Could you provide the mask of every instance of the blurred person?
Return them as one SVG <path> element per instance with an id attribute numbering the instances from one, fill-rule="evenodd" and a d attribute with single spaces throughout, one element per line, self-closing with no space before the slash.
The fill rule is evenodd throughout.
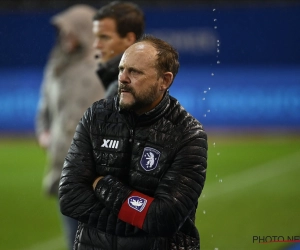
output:
<path id="1" fill-rule="evenodd" d="M 94 102 L 100 99 L 104 96 L 104 89 L 95 73 L 97 68 L 97 64 L 94 58 L 95 51 L 93 48 L 94 37 L 92 31 L 92 19 L 96 12 L 92 7 L 85 5 L 75 5 L 51 18 L 51 24 L 56 28 L 57 34 L 57 40 L 50 54 L 47 64 L 45 68 L 37 114 L 36 129 L 39 145 L 47 150 L 48 160 L 48 165 L 43 182 L 43 187 L 46 193 L 51 196 L 58 197 L 58 186 L 64 159 L 70 146 L 75 130 L 76 126 L 86 109 Z M 70 217 L 62 216 L 64 228 L 68 241 L 69 248 L 72 249 L 73 244 L 78 222 Z"/>
<path id="2" fill-rule="evenodd" d="M 99 67 L 97 73 L 103 84 L 106 90 L 106 96 L 112 96 L 117 94 L 118 84 L 118 66 L 123 52 L 138 39 L 141 37 L 144 31 L 144 15 L 141 9 L 136 4 L 129 2 L 123 2 L 115 1 L 106 5 L 99 9 L 93 19 L 93 30 L 95 37 L 94 48 L 98 50 Z"/>
<path id="3" fill-rule="evenodd" d="M 119 82 L 118 95 L 95 102 L 85 113 L 78 125 L 64 164 L 59 188 L 60 206 L 62 213 L 79 221 L 74 248 L 78 250 L 123 249 L 121 250 L 200 249 L 200 237 L 195 224 L 195 217 L 199 197 L 205 184 L 207 161 L 207 136 L 201 124 L 182 107 L 176 99 L 169 95 L 169 89 L 179 69 L 178 53 L 171 45 L 152 36 L 146 35 L 136 43 L 131 46 L 124 52 L 119 65 Z"/>

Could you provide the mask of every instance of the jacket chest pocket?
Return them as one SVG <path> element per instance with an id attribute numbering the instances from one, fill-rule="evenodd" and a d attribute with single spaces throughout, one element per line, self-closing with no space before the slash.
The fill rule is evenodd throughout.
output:
<path id="1" fill-rule="evenodd" d="M 136 146 L 135 149 L 137 154 L 133 156 L 131 164 L 130 174 L 130 178 L 129 182 L 131 186 L 138 189 L 138 190 L 146 192 L 147 194 L 151 194 L 152 191 L 156 189 L 160 179 L 164 176 L 165 173 L 168 169 L 170 165 L 170 154 L 167 153 L 166 149 L 161 146 L 147 143 L 148 144 L 141 144 L 140 147 Z"/>
<path id="2" fill-rule="evenodd" d="M 135 153 L 132 158 L 132 170 L 136 171 L 146 176 L 150 176 L 158 178 L 161 178 L 164 174 L 168 167 L 172 161 L 173 157 L 174 148 L 171 148 L 170 145 L 154 144 L 155 143 L 145 142 L 147 143 L 138 142 L 134 147 L 134 151 Z"/>
<path id="3" fill-rule="evenodd" d="M 112 152 L 108 152 L 102 151 L 97 154 L 97 162 L 96 160 L 97 165 L 105 167 L 115 167 L 117 166 L 116 162 L 118 161 L 118 154 Z"/>
<path id="4" fill-rule="evenodd" d="M 127 176 L 129 170 L 130 158 L 128 154 L 125 153 L 99 152 L 96 163 L 96 170 L 98 174 L 103 176 L 108 175 L 112 175 L 118 177 L 122 179 L 126 176 Z"/>
<path id="5" fill-rule="evenodd" d="M 126 140 L 123 140 L 111 138 L 100 138 L 94 148 L 94 156 L 96 164 L 96 170 L 98 174 L 102 175 L 106 175 L 110 174 L 117 177 L 122 176 L 127 173 L 130 163 L 130 155 L 128 150 L 128 146 Z"/>

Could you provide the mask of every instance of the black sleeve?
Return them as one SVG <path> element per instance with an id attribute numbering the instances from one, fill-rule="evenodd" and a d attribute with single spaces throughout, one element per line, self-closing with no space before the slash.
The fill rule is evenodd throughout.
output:
<path id="1" fill-rule="evenodd" d="M 90 124 L 92 116 L 92 108 L 89 108 L 85 113 L 76 128 L 75 134 L 69 150 L 66 157 L 62 171 L 59 187 L 59 193 L 60 209 L 63 214 L 83 222 L 87 223 L 91 214 L 96 215 L 94 214 L 100 213 L 103 206 L 96 197 L 92 186 L 94 181 L 97 177 L 93 155 L 92 145 L 89 133 Z"/>

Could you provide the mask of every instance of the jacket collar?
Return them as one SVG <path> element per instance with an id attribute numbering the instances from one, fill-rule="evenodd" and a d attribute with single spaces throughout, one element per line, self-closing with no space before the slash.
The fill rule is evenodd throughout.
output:
<path id="1" fill-rule="evenodd" d="M 118 68 L 122 55 L 121 53 L 120 55 L 118 55 L 113 58 L 105 63 L 100 63 L 96 72 L 98 76 L 102 82 L 106 90 L 107 90 L 111 82 L 112 82 L 118 79 L 119 70 Z"/>

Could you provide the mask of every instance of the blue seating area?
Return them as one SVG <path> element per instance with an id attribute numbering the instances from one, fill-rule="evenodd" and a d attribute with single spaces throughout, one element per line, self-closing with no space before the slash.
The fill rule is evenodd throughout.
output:
<path id="1" fill-rule="evenodd" d="M 170 7 L 169 9 L 145 9 L 146 23 L 146 32 L 153 34 L 170 42 L 177 48 L 180 54 L 181 68 L 170 91 L 184 106 L 191 113 L 203 123 L 206 128 L 253 129 L 264 127 L 269 128 L 300 129 L 300 50 L 298 49 L 300 37 L 298 26 L 300 22 L 300 6 L 277 6 L 273 7 L 255 6 L 246 6 L 217 8 L 194 6 L 178 9 Z M 13 133 L 34 132 L 34 122 L 43 70 L 49 52 L 54 41 L 54 30 L 49 23 L 49 18 L 60 10 L 38 11 L 0 11 L 0 31 L 1 37 L 0 56 L 0 133 Z"/>

